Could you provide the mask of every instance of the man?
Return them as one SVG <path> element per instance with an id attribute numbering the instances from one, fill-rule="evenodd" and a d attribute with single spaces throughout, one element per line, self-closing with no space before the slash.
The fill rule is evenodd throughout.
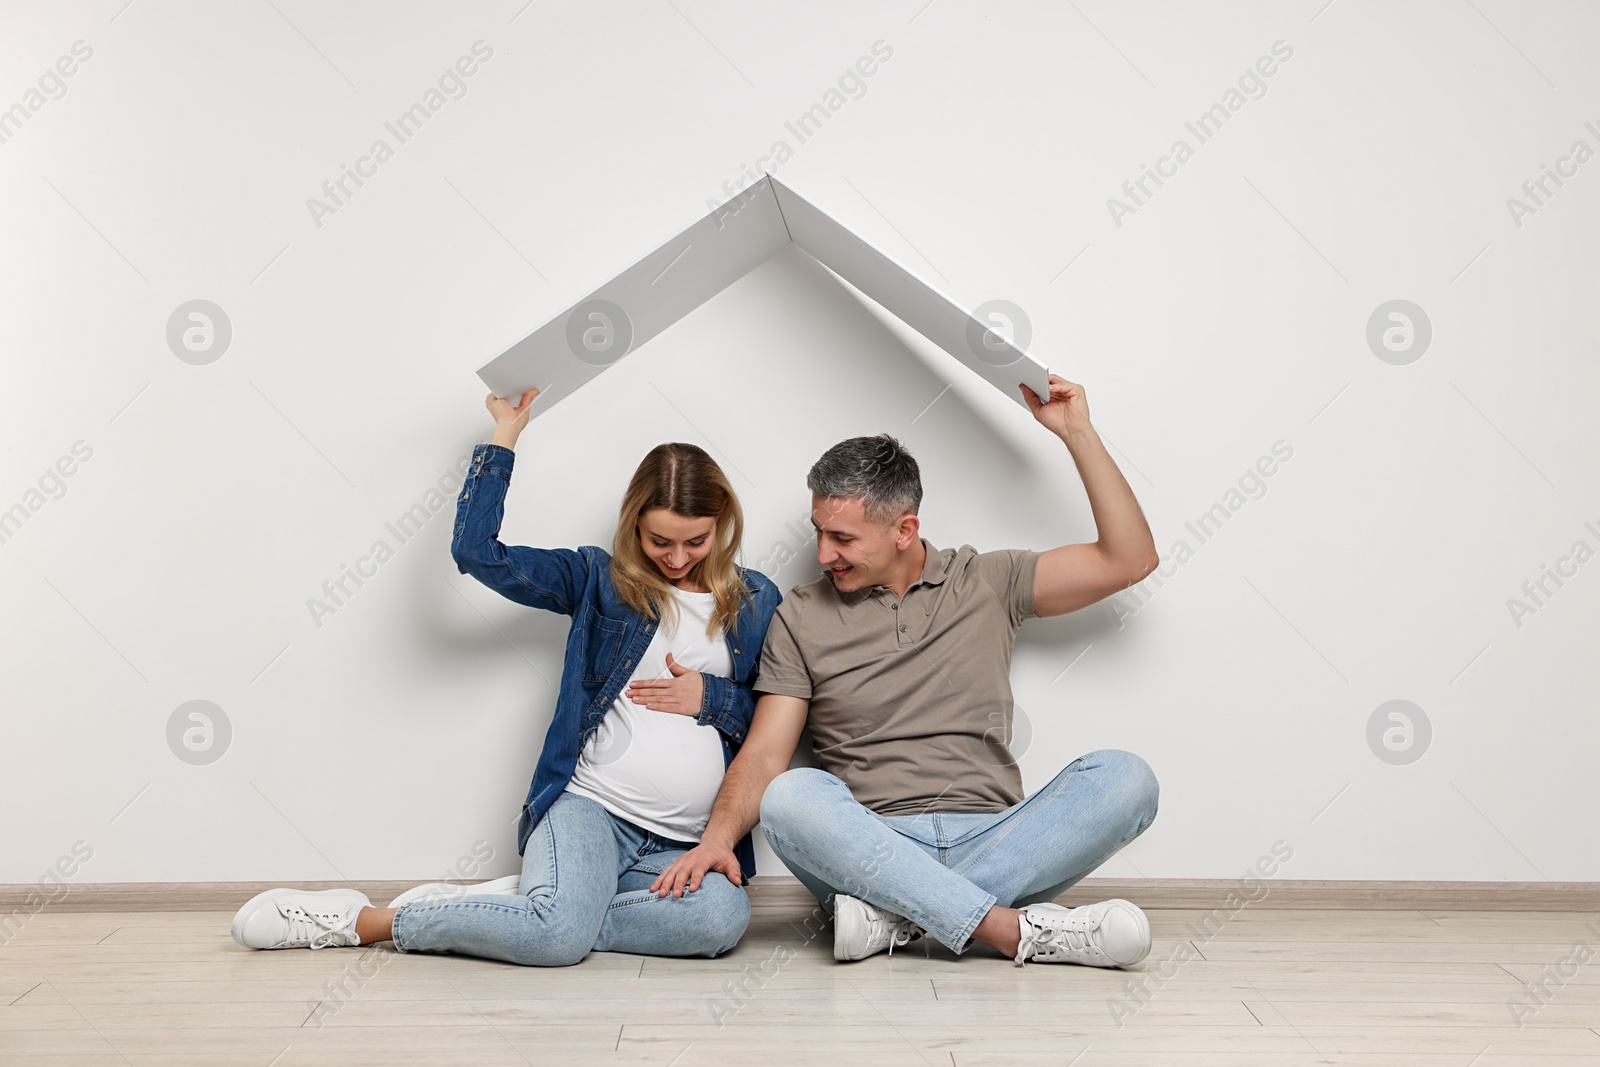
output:
<path id="1" fill-rule="evenodd" d="M 1007 748 L 1013 705 L 1008 673 L 1016 632 L 1025 617 L 1059 615 L 1085 607 L 1143 578 L 1159 562 L 1152 536 L 1132 492 L 1091 425 L 1083 387 L 1051 374 L 1048 400 L 1021 386 L 1034 418 L 1065 442 L 1087 490 L 1100 539 L 1046 551 L 937 549 L 919 535 L 920 476 L 915 460 L 890 436 L 853 438 L 829 449 L 808 473 L 823 578 L 794 588 L 778 608 L 766 636 L 755 689 L 760 694 L 748 738 L 728 770 L 700 844 L 664 871 L 651 887 L 657 894 L 694 892 L 709 870 L 740 880 L 732 846 L 759 820 L 773 849 L 833 915 L 835 959 L 857 960 L 927 933 L 959 955 L 977 940 L 1014 959 L 1126 967 L 1144 958 L 1150 947 L 1149 921 L 1135 905 L 1120 899 L 1069 909 L 1049 902 L 1145 830 L 1157 813 L 1157 782 L 1146 762 L 1117 749 L 1092 752 L 1068 764 L 1050 783 L 1023 799 L 1019 772 Z M 810 724 L 820 768 L 788 768 L 804 726 Z"/>

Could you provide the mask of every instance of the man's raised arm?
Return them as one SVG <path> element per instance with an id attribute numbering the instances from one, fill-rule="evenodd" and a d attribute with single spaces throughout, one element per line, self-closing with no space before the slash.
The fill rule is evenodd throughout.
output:
<path id="1" fill-rule="evenodd" d="M 1143 579 L 1161 561 L 1148 526 L 1134 494 L 1090 422 L 1084 388 L 1055 374 L 1049 375 L 1050 399 L 1041 398 L 1026 385 L 1020 388 L 1036 419 L 1065 442 L 1078 468 L 1099 534 L 1097 542 L 1065 545 L 1042 553 L 1037 562 L 1033 590 L 1034 613 L 1040 617 L 1060 615 L 1090 605 Z"/>
<path id="2" fill-rule="evenodd" d="M 661 897 L 670 892 L 675 898 L 698 889 L 707 871 L 718 870 L 737 886 L 742 882 L 740 867 L 732 848 L 759 821 L 761 797 L 770 781 L 789 767 L 805 724 L 809 700 L 769 693 L 759 696 L 748 736 L 727 770 L 700 843 L 662 872 L 649 888 Z"/>

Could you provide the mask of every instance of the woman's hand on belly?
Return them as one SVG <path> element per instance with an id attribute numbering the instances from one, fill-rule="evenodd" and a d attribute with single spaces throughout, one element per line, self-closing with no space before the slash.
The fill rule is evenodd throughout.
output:
<path id="1" fill-rule="evenodd" d="M 623 694 L 634 704 L 652 710 L 693 717 L 701 710 L 704 697 L 704 683 L 701 674 L 676 662 L 671 652 L 666 654 L 666 664 L 673 677 L 667 679 L 633 680 Z"/>

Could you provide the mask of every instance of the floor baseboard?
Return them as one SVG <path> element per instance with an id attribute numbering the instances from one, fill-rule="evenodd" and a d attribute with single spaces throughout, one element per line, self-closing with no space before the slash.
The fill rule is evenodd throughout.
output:
<path id="1" fill-rule="evenodd" d="M 1057 899 L 1070 906 L 1120 896 L 1148 909 L 1239 910 L 1244 907 L 1283 909 L 1600 912 L 1600 883 L 1313 880 L 1263 879 L 1246 884 L 1236 879 L 1173 879 L 1133 880 L 1088 878 Z M 0 921 L 15 911 L 132 912 L 233 911 L 256 893 L 283 883 L 247 882 L 146 883 L 31 883 L 0 885 Z M 752 905 L 758 909 L 808 911 L 817 905 L 810 893 L 792 876 L 757 876 L 750 883 Z M 305 889 L 358 888 L 379 906 L 423 880 L 289 883 Z"/>

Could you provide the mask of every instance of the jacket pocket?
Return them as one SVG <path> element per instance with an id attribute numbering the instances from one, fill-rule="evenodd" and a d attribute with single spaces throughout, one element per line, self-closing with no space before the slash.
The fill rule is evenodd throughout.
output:
<path id="1" fill-rule="evenodd" d="M 583 673 L 582 682 L 587 685 L 599 685 L 611 672 L 622 647 L 626 631 L 626 621 L 607 618 L 590 606 L 586 606 L 583 619 L 584 633 Z"/>

